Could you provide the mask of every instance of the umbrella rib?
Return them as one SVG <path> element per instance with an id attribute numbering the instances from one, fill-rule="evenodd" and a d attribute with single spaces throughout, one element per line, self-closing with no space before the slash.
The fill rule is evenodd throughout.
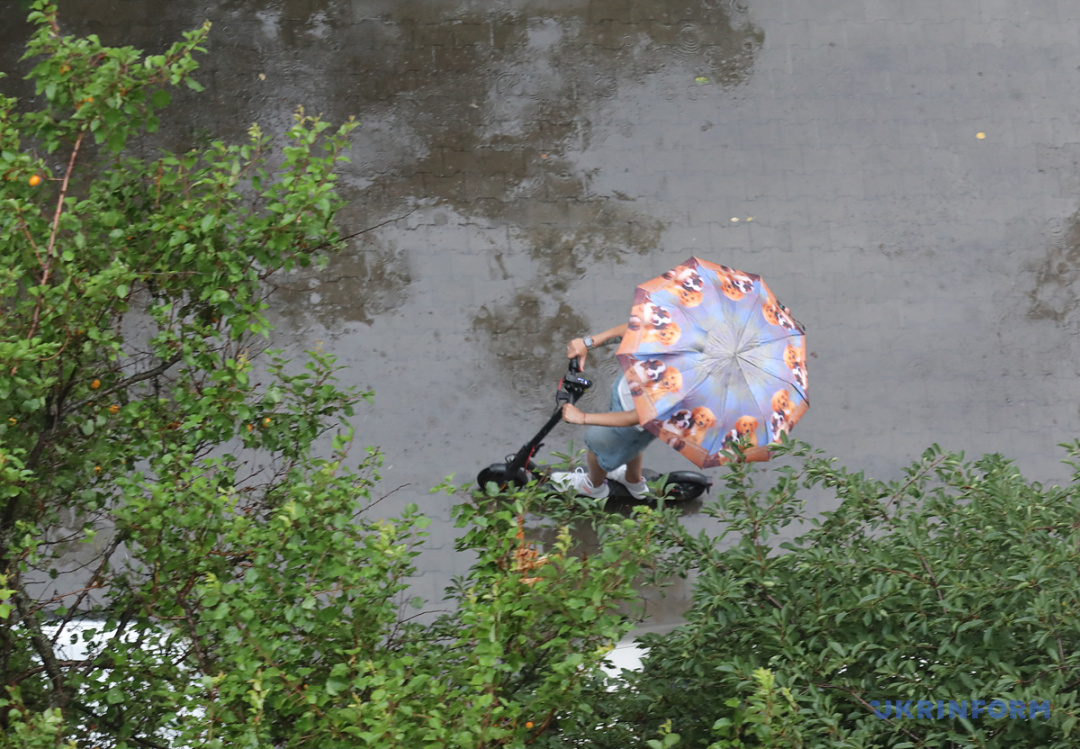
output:
<path id="1" fill-rule="evenodd" d="M 750 327 L 751 321 L 751 316 L 749 314 L 741 320 L 741 324 L 737 330 L 737 337 L 741 340 L 746 331 Z M 752 306 L 753 307 L 760 307 L 762 298 L 767 298 L 763 288 L 759 287 L 756 290 L 756 297 Z"/>
<path id="2" fill-rule="evenodd" d="M 797 390 L 801 397 L 808 403 L 809 401 L 807 393 L 795 383 L 789 382 L 778 376 L 772 371 L 744 358 L 737 354 L 740 364 L 753 367 L 762 373 Z M 786 338 L 794 337 L 792 334 L 785 336 L 780 336 L 774 340 L 779 340 Z"/>

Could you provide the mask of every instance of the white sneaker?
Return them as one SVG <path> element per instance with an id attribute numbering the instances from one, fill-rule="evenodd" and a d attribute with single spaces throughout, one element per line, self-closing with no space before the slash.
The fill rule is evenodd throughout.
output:
<path id="1" fill-rule="evenodd" d="M 627 468 L 625 464 L 607 472 L 607 478 L 618 482 L 624 486 L 634 499 L 643 499 L 647 497 L 649 490 L 647 484 L 643 479 L 640 483 L 632 484 L 626 481 L 626 472 Z"/>
<path id="2" fill-rule="evenodd" d="M 584 467 L 579 467 L 573 472 L 556 472 L 551 475 L 551 483 L 560 491 L 564 492 L 573 490 L 582 495 L 595 499 L 602 499 L 609 496 L 610 490 L 606 480 L 600 487 L 594 487 L 590 482 L 587 471 Z"/>

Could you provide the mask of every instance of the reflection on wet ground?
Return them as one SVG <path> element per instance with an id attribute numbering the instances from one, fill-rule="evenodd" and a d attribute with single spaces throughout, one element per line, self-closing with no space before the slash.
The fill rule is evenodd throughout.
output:
<path id="1" fill-rule="evenodd" d="M 335 257 L 328 268 L 322 270 L 306 269 L 295 272 L 286 281 L 273 281 L 275 305 L 291 314 L 314 317 L 320 325 L 330 329 L 353 322 L 371 325 L 378 316 L 391 312 L 408 300 L 407 287 L 412 281 L 408 252 L 394 242 L 378 236 L 372 236 L 350 241 L 347 251 Z"/>
<path id="2" fill-rule="evenodd" d="M 463 482 L 522 443 L 548 418 L 566 339 L 623 322 L 636 285 L 694 254 L 761 275 L 807 327 L 814 405 L 795 432 L 855 469 L 890 478 L 932 441 L 973 454 L 1004 451 L 1035 479 L 1059 482 L 1069 475 L 1056 444 L 1077 436 L 1080 383 L 1080 249 L 1080 104 L 1073 95 L 1080 58 L 1080 14 L 1068 0 L 1009 5 L 978 2 L 792 3 L 781 0 L 420 0 L 66 1 L 60 4 L 68 29 L 154 50 L 207 17 L 215 23 L 200 77 L 207 94 L 180 96 L 162 135 L 176 148 L 216 137 L 239 138 L 256 119 L 266 131 L 282 130 L 297 104 L 335 120 L 355 116 L 361 123 L 344 181 L 343 234 L 358 233 L 325 270 L 279 278 L 276 343 L 298 354 L 322 340 L 347 366 L 346 378 L 378 395 L 355 421 L 360 438 L 386 451 L 386 489 L 408 484 L 380 506 L 388 513 L 407 501 L 420 501 L 437 520 L 417 592 L 433 598 L 468 561 L 454 557 L 447 502 L 426 492 L 450 472 Z M 0 69 L 17 72 L 22 13 L 13 0 L 0 0 Z M 601 410 L 617 366 L 609 349 L 596 352 L 589 368 L 599 385 L 583 406 Z M 645 457 L 657 470 L 688 467 L 674 452 L 654 444 Z M 549 436 L 547 450 L 561 450 L 581 433 L 562 425 Z M 675 591 L 655 614 L 677 611 L 683 592 Z M 691 512 L 683 521 L 696 529 L 711 527 L 709 518 Z M 4 79 L 4 90 L 26 93 L 18 79 Z"/>
<path id="3" fill-rule="evenodd" d="M 1034 285 L 1027 293 L 1031 301 L 1028 313 L 1029 319 L 1050 321 L 1075 329 L 1080 322 L 1074 314 L 1080 305 L 1080 287 L 1076 284 L 1080 277 L 1080 210 L 1064 222 L 1053 222 L 1048 233 L 1054 238 L 1047 250 L 1045 257 L 1031 263 L 1028 270 L 1032 274 Z"/>

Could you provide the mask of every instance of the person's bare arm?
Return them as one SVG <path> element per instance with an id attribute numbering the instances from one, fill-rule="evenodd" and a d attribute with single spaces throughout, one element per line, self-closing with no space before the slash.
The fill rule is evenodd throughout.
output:
<path id="1" fill-rule="evenodd" d="M 744 460 L 747 462 L 764 462 L 771 459 L 771 452 L 766 448 L 761 446 L 747 448 L 743 454 Z"/>
<path id="2" fill-rule="evenodd" d="M 761 446 L 747 447 L 739 453 L 740 457 L 736 459 L 740 462 L 765 462 L 771 460 L 771 452 L 765 447 Z M 731 459 L 724 457 L 720 457 L 720 465 L 730 462 Z"/>
<path id="3" fill-rule="evenodd" d="M 640 424 L 636 410 L 631 410 L 620 412 L 591 413 L 583 412 L 572 404 L 567 403 L 563 405 L 562 414 L 563 420 L 575 425 L 592 425 L 614 427 L 632 426 Z"/>
<path id="4" fill-rule="evenodd" d="M 575 338 L 570 341 L 567 347 L 567 359 L 579 358 L 580 367 L 584 370 L 585 361 L 587 357 L 588 350 L 585 345 L 583 338 Z M 592 336 L 594 347 L 602 344 L 614 338 L 620 338 L 626 335 L 628 327 L 628 323 L 624 323 L 598 334 Z"/>

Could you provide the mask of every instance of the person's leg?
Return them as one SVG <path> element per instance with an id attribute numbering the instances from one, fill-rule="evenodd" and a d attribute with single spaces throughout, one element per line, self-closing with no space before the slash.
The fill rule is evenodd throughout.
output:
<path id="1" fill-rule="evenodd" d="M 625 474 L 627 482 L 634 484 L 640 483 L 643 479 L 642 473 L 643 463 L 643 451 L 626 463 L 626 472 Z"/>
<path id="2" fill-rule="evenodd" d="M 590 483 L 595 487 L 599 487 L 607 481 L 606 472 L 600 465 L 596 456 L 591 449 L 587 451 L 587 458 L 588 472 Z"/>
<path id="3" fill-rule="evenodd" d="M 553 472 L 550 477 L 552 484 L 560 491 L 568 491 L 573 490 L 580 495 L 587 496 L 598 500 L 608 497 L 610 491 L 605 472 L 601 466 L 595 453 L 590 448 L 587 452 L 587 471 L 579 466 L 574 472 Z"/>

